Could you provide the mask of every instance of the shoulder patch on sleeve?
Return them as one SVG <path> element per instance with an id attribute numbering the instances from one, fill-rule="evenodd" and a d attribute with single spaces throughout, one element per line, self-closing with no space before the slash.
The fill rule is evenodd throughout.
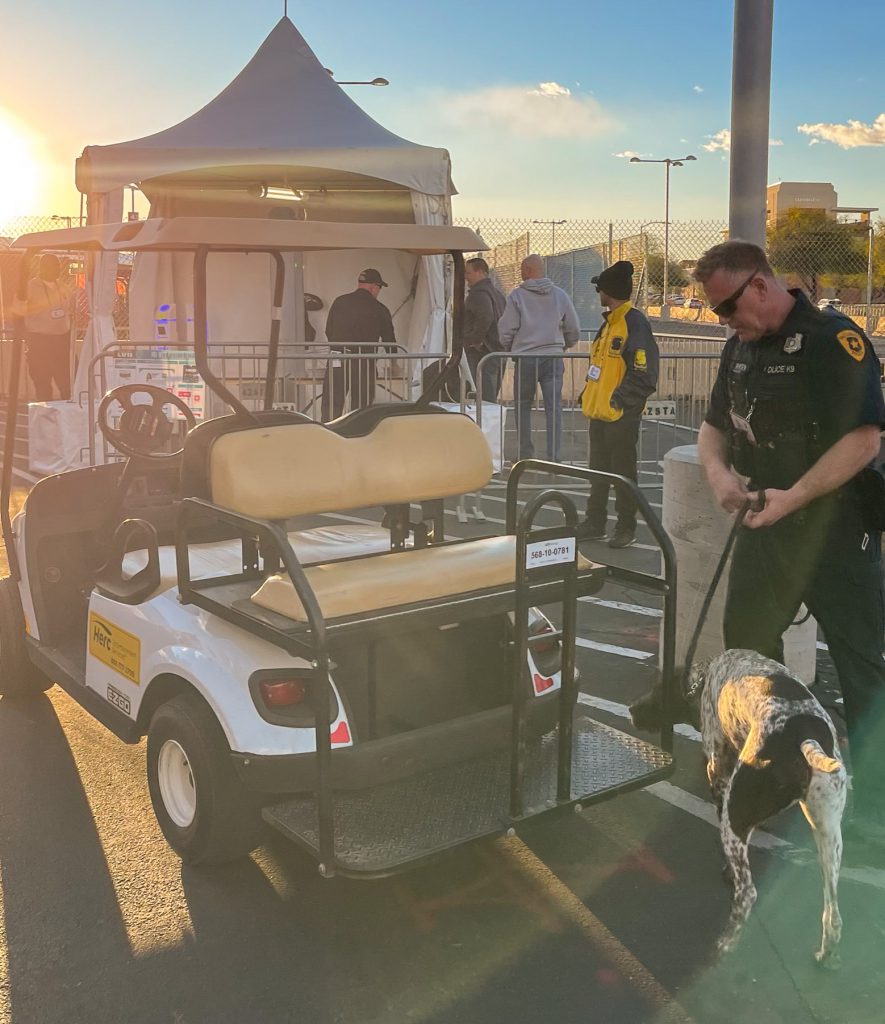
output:
<path id="1" fill-rule="evenodd" d="M 639 349 L 635 352 L 634 359 L 634 367 L 638 369 L 645 369 L 647 365 L 647 359 L 645 349 Z"/>
<path id="2" fill-rule="evenodd" d="M 850 330 L 842 330 L 837 333 L 837 339 L 845 351 L 854 359 L 859 362 L 863 360 L 865 353 L 865 347 L 863 339 L 856 331 Z"/>

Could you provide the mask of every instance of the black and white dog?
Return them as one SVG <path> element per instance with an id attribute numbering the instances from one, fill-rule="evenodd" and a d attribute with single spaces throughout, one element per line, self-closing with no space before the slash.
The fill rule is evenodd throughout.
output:
<path id="1" fill-rule="evenodd" d="M 722 954 L 732 949 L 757 897 L 748 862 L 748 840 L 753 829 L 775 814 L 798 801 L 812 829 L 823 878 L 824 899 L 822 944 L 815 957 L 821 965 L 838 966 L 837 946 L 841 936 L 841 919 L 836 898 L 842 853 L 841 821 L 847 794 L 847 776 L 832 721 L 812 693 L 781 664 L 749 650 L 731 649 L 708 662 L 692 665 L 686 692 L 678 697 L 674 720 L 700 728 L 710 787 L 719 814 L 721 842 L 733 884 L 733 901 L 729 922 L 717 945 Z M 660 729 L 663 715 L 661 690 L 659 685 L 629 708 L 636 728 L 651 731 Z"/>

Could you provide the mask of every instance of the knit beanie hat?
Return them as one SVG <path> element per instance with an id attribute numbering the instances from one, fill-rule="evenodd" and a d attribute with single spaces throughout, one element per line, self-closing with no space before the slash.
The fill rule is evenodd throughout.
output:
<path id="1" fill-rule="evenodd" d="M 597 286 L 598 290 L 614 298 L 623 299 L 629 299 L 632 292 L 632 278 L 634 267 L 630 261 L 620 259 L 597 276 L 591 278 L 591 282 Z"/>

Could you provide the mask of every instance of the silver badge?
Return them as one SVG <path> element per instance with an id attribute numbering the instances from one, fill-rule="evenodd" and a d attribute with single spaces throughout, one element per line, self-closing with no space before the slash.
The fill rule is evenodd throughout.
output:
<path id="1" fill-rule="evenodd" d="M 783 351 L 787 354 L 792 354 L 797 352 L 802 348 L 803 335 L 800 333 L 796 333 L 785 340 Z"/>

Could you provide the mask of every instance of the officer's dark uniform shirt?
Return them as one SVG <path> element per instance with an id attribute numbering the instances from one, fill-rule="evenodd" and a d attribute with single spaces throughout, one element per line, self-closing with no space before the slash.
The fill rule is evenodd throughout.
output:
<path id="1" fill-rule="evenodd" d="M 391 315 L 387 307 L 373 296 L 367 289 L 358 288 L 352 292 L 341 295 L 334 300 L 329 310 L 326 325 L 326 334 L 329 344 L 333 346 L 345 346 L 357 343 L 376 344 L 380 342 L 386 346 L 395 346 L 396 340 Z"/>
<path id="2" fill-rule="evenodd" d="M 801 291 L 791 290 L 797 301 L 779 330 L 756 341 L 742 342 L 737 334 L 726 342 L 705 420 L 729 438 L 732 464 L 737 471 L 749 477 L 754 487 L 788 489 L 831 447 L 850 431 L 867 424 L 885 428 L 885 402 L 882 395 L 879 361 L 863 331 L 852 322 L 825 314 L 813 307 Z"/>

